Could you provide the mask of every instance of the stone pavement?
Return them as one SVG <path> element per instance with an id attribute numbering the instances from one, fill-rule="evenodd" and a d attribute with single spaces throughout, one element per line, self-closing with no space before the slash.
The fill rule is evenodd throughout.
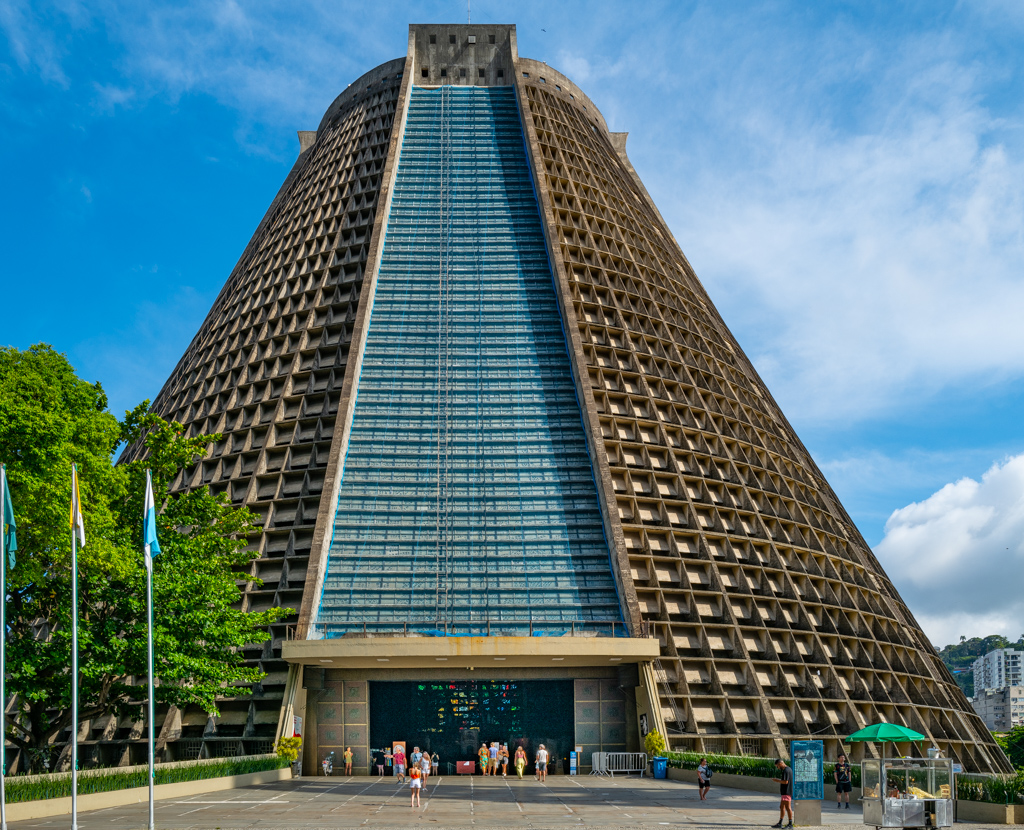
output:
<path id="1" fill-rule="evenodd" d="M 767 827 L 778 820 L 778 800 L 771 795 L 713 787 L 707 802 L 701 802 L 693 784 L 666 780 L 627 778 L 553 776 L 544 785 L 527 776 L 526 780 L 444 775 L 430 778 L 419 809 L 410 809 L 409 787 L 396 784 L 393 778 L 359 777 L 309 778 L 199 795 L 192 798 L 156 802 L 156 825 L 163 830 L 240 830 L 244 828 L 279 828 L 283 830 L 312 830 L 365 827 L 414 828 L 503 828 L 529 830 L 573 828 L 631 828 L 657 830 L 667 826 L 724 829 L 728 828 Z M 133 830 L 146 827 L 147 804 L 80 813 L 80 830 Z M 822 809 L 826 827 L 863 828 L 858 804 L 840 812 L 827 802 Z M 70 816 L 9 823 L 10 830 L 69 827 Z"/>

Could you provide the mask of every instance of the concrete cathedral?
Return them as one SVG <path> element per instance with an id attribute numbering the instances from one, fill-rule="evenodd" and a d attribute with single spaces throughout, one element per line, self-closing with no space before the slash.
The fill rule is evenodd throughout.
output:
<path id="1" fill-rule="evenodd" d="M 847 734 L 881 719 L 910 726 L 972 771 L 1005 771 L 1008 765 L 711 302 L 626 155 L 626 133 L 612 133 L 588 95 L 554 68 L 518 55 L 514 25 L 412 25 L 406 55 L 371 70 L 338 95 L 315 132 L 299 132 L 301 153 L 194 339 L 153 404 L 155 412 L 197 433 L 224 433 L 173 485 L 177 491 L 206 485 L 260 514 L 264 528 L 245 608 L 292 607 L 297 614 L 244 656 L 267 674 L 251 699 L 225 700 L 217 719 L 202 711 L 161 710 L 159 748 L 166 760 L 266 752 L 277 737 L 302 731 L 307 775 L 327 753 L 353 747 L 356 772 L 367 772 L 373 752 L 400 742 L 437 751 L 445 762 L 473 758 L 482 742 L 545 744 L 557 760 L 580 746 L 585 769 L 593 751 L 639 751 L 645 731 L 658 728 L 672 749 L 786 757 L 789 738 L 820 738 L 833 759 Z M 92 734 L 82 748 L 108 763 L 134 739 Z"/>

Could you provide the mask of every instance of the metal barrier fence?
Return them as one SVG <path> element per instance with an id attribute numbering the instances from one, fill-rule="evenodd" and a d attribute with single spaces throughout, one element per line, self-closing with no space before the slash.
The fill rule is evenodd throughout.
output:
<path id="1" fill-rule="evenodd" d="M 607 775 L 614 777 L 615 772 L 624 774 L 637 773 L 643 774 L 647 767 L 647 753 L 611 752 L 597 752 L 592 754 L 592 775 Z"/>

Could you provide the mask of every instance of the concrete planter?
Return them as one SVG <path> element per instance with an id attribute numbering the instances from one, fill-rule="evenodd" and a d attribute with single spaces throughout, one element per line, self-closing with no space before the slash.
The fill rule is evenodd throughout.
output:
<path id="1" fill-rule="evenodd" d="M 956 804 L 956 814 L 957 820 L 982 822 L 996 824 L 1024 824 L 1024 805 L 1006 805 L 981 802 L 958 800 Z"/>
<path id="2" fill-rule="evenodd" d="M 241 775 L 159 785 L 154 788 L 154 799 L 159 800 L 185 798 L 204 793 L 270 783 L 292 778 L 291 767 Z M 71 814 L 71 797 L 66 797 L 7 804 L 7 819 L 11 822 Z M 83 795 L 78 796 L 78 808 L 80 812 L 144 803 L 148 802 L 148 787 L 137 787 L 129 789 Z"/>

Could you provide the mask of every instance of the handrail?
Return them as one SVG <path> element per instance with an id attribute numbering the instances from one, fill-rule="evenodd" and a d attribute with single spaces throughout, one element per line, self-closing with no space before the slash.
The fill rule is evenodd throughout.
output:
<path id="1" fill-rule="evenodd" d="M 489 618 L 469 618 L 450 621 L 418 621 L 311 623 L 308 639 L 321 639 L 393 636 L 531 636 L 610 637 L 614 638 L 631 637 L 628 626 L 620 621 L 589 621 L 536 618 L 517 620 L 497 620 Z M 298 627 L 293 624 L 285 627 L 286 640 L 295 640 Z M 645 621 L 638 636 L 647 639 L 652 636 Z"/>

